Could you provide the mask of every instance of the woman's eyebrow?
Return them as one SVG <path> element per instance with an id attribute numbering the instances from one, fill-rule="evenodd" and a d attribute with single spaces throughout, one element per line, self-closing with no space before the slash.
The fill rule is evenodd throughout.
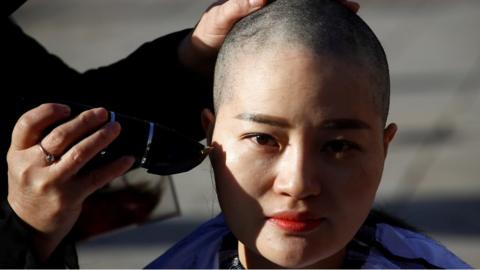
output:
<path id="1" fill-rule="evenodd" d="M 329 119 L 324 121 L 320 124 L 320 128 L 323 129 L 339 130 L 352 129 L 371 129 L 371 126 L 365 122 L 358 119 L 342 118 L 340 119 Z"/>
<path id="2" fill-rule="evenodd" d="M 342 118 L 338 119 L 329 119 L 322 121 L 319 127 L 321 129 L 335 130 L 358 129 L 371 129 L 371 126 L 365 122 L 358 119 L 350 118 Z M 286 119 L 279 117 L 262 114 L 256 113 L 241 113 L 234 118 L 249 121 L 278 127 L 287 128 L 293 127 Z"/>
<path id="3" fill-rule="evenodd" d="M 249 121 L 274 126 L 285 128 L 289 128 L 292 126 L 291 125 L 286 119 L 278 117 L 263 114 L 253 113 L 241 113 L 234 117 L 237 119 Z"/>

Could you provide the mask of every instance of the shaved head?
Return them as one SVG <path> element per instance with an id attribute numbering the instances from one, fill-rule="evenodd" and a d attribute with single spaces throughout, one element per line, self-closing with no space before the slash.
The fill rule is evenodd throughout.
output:
<path id="1" fill-rule="evenodd" d="M 371 91 L 364 94 L 372 96 L 375 108 L 385 125 L 388 116 L 389 106 L 390 80 L 387 60 L 383 49 L 379 41 L 373 32 L 361 18 L 334 0 L 276 0 L 260 10 L 244 18 L 237 23 L 227 37 L 219 53 L 215 69 L 214 90 L 214 105 L 216 111 L 233 96 L 232 90 L 235 86 L 235 71 L 237 63 L 247 57 L 254 57 L 271 50 L 297 48 L 309 50 L 320 56 L 350 64 L 357 69 L 362 76 L 367 76 Z"/>

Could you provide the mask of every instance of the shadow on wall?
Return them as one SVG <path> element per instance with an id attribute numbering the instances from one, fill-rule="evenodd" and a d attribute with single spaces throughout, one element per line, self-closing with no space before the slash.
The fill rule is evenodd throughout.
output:
<path id="1" fill-rule="evenodd" d="M 114 247 L 148 246 L 158 246 L 162 244 L 171 244 L 177 242 L 196 228 L 202 222 L 199 220 L 181 220 L 183 221 L 167 222 L 165 223 L 161 222 L 145 224 L 139 229 L 135 229 L 120 231 L 118 232 L 117 236 L 113 235 L 105 235 L 103 239 L 102 237 L 89 240 L 88 243 L 89 248 L 95 247 L 95 248 L 116 246 Z"/>
<path id="2" fill-rule="evenodd" d="M 403 200 L 393 201 L 388 201 L 381 204 L 381 209 L 392 215 L 405 221 L 422 231 L 424 231 L 428 234 L 438 234 L 462 236 L 480 236 L 480 198 L 471 198 L 451 197 L 449 198 L 436 198 L 419 200 L 408 202 Z"/>

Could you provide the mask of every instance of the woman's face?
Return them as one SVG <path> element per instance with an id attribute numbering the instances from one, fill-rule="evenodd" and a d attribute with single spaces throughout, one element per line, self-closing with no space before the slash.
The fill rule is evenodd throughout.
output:
<path id="1" fill-rule="evenodd" d="M 279 266 L 291 268 L 314 267 L 338 267 L 343 257 L 346 244 L 350 241 L 369 213 L 381 176 L 388 144 L 397 129 L 392 125 L 384 131 L 380 115 L 375 109 L 368 82 L 360 71 L 341 62 L 318 56 L 307 50 L 282 49 L 251 57 L 246 57 L 235 66 L 234 78 L 227 78 L 234 81 L 232 96 L 221 105 L 215 118 L 205 111 L 203 117 L 204 126 L 215 126 L 211 140 L 215 149 L 211 155 L 220 204 L 229 226 L 239 241 L 239 252 L 242 263 L 247 267 L 259 268 L 263 267 L 272 268 Z"/>

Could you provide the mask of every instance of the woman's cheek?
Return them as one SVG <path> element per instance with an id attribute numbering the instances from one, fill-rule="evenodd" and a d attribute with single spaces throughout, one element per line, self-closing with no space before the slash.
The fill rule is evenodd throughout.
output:
<path id="1" fill-rule="evenodd" d="M 263 153 L 257 149 L 252 149 L 252 147 L 240 147 L 240 148 L 227 152 L 236 154 L 227 155 L 226 166 L 231 173 L 236 182 L 248 193 L 255 196 L 261 195 L 270 184 L 269 184 L 273 178 L 275 166 L 275 158 L 270 155 Z"/>
<path id="2" fill-rule="evenodd" d="M 343 200 L 345 208 L 355 209 L 356 206 L 359 210 L 364 207 L 369 208 L 374 199 L 381 177 L 381 168 L 376 163 L 379 161 L 376 161 L 374 156 L 369 156 L 357 161 L 355 165 L 352 165 L 350 169 L 344 171 L 349 171 L 350 175 L 346 177 L 346 181 L 343 181 L 341 187 L 336 187 L 337 193 L 340 192 L 344 195 L 337 194 L 338 197 L 343 196 L 344 200 Z"/>

